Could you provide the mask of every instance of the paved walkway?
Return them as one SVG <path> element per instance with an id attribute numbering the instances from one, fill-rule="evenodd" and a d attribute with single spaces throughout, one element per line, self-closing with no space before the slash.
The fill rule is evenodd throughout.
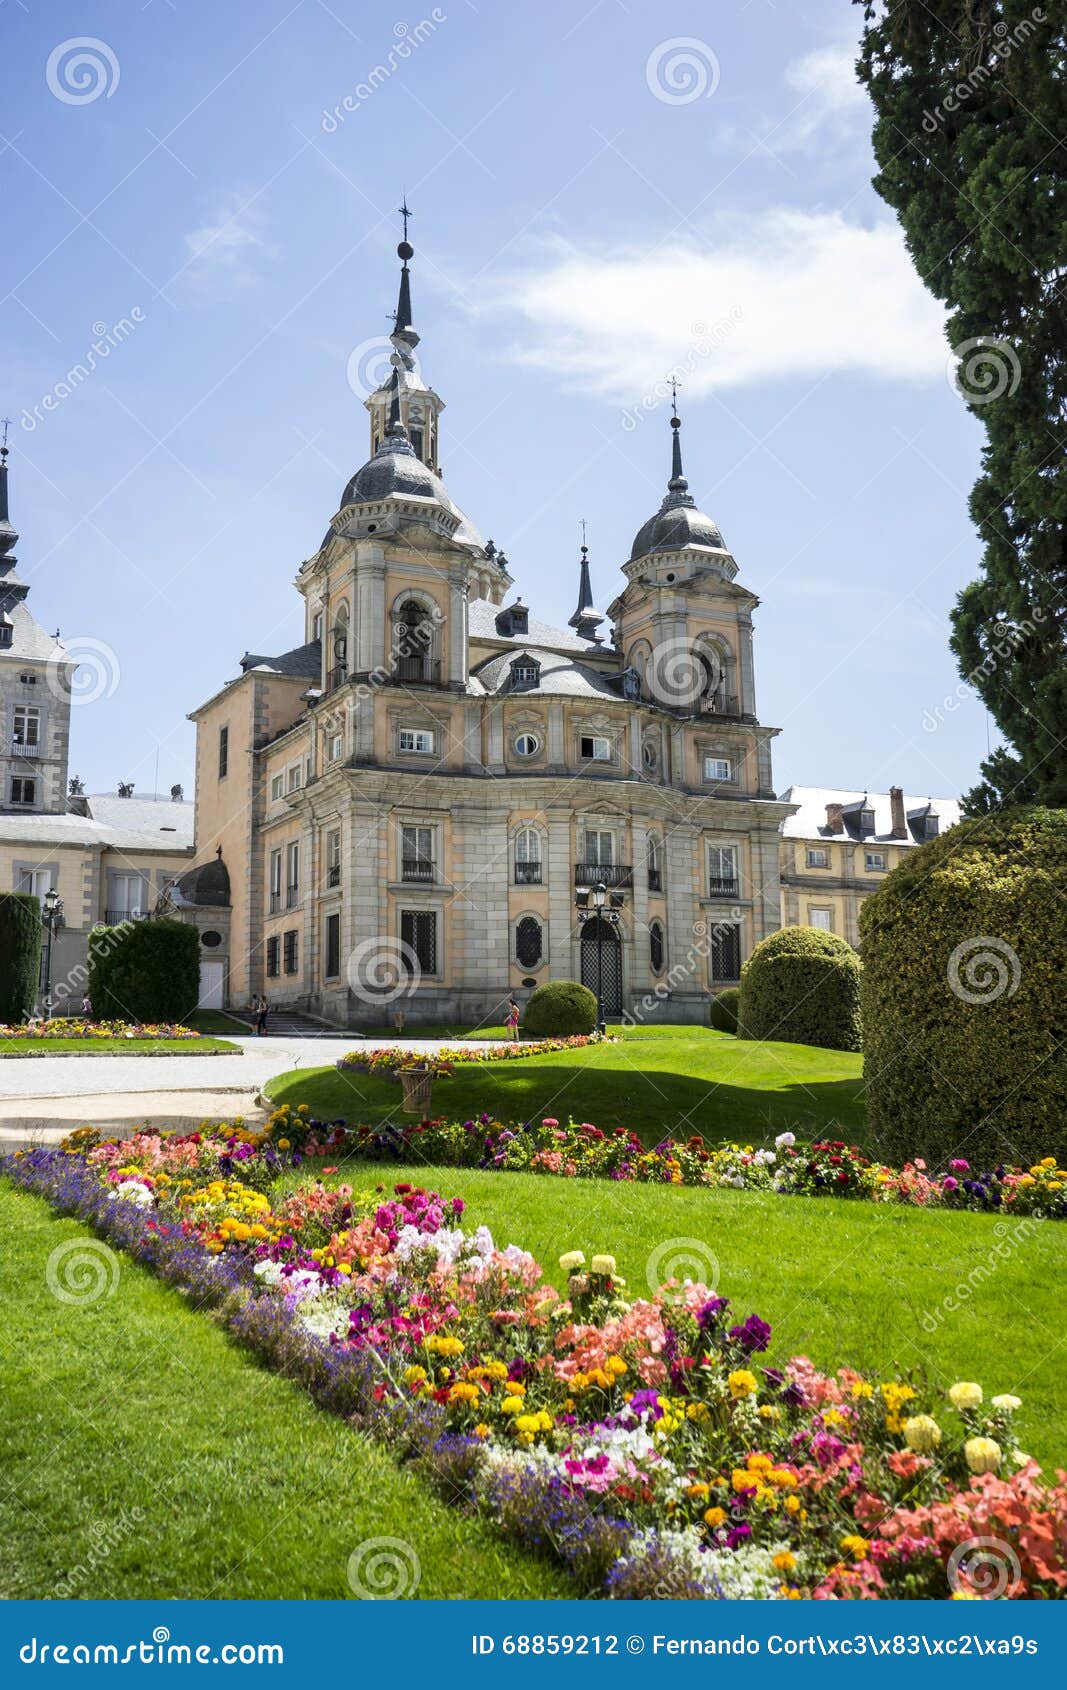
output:
<path id="1" fill-rule="evenodd" d="M 153 1121 L 192 1130 L 204 1118 L 229 1119 L 240 1113 L 251 1123 L 266 1118 L 255 1102 L 267 1080 L 291 1069 L 333 1065 L 350 1048 L 335 1038 L 238 1035 L 234 1040 L 241 1053 L 204 1056 L 35 1057 L 0 1061 L 0 1152 L 34 1142 L 56 1142 L 79 1124 L 136 1125 Z M 367 1045 L 429 1052 L 495 1043 L 500 1041 L 470 1041 L 382 1039 Z"/>

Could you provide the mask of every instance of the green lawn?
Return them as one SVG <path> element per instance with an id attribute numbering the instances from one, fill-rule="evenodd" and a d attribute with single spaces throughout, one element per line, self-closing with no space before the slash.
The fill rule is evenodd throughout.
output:
<path id="1" fill-rule="evenodd" d="M 348 1598 L 347 1559 L 368 1538 L 397 1537 L 414 1547 L 422 1567 L 419 1598 L 554 1597 L 573 1593 L 565 1575 L 507 1545 L 481 1523 L 456 1513 L 342 1421 L 315 1409 L 303 1393 L 232 1345 L 212 1320 L 123 1258 L 115 1295 L 85 1306 L 60 1303 L 45 1288 L 49 1253 L 85 1230 L 0 1181 L 0 1289 L 5 1323 L 4 1412 L 0 1419 L 0 1596 L 11 1598 Z"/>
<path id="2" fill-rule="evenodd" d="M 549 1115 L 591 1121 L 603 1129 L 631 1126 L 650 1144 L 662 1137 L 702 1133 L 707 1139 L 761 1140 L 789 1128 L 805 1139 L 829 1132 L 851 1139 L 863 1139 L 862 1056 L 785 1043 L 757 1043 L 699 1027 L 629 1029 L 619 1041 L 515 1061 L 457 1067 L 454 1078 L 436 1082 L 433 1111 L 461 1121 L 484 1110 L 504 1120 L 517 1121 Z M 372 1123 L 399 1112 L 399 1085 L 381 1078 L 320 1068 L 291 1071 L 268 1083 L 267 1092 L 274 1102 L 307 1103 L 318 1117 Z"/>
<path id="3" fill-rule="evenodd" d="M 190 1055 L 235 1052 L 240 1048 L 224 1040 L 212 1037 L 199 1037 L 193 1040 L 61 1038 L 0 1042 L 0 1058 L 28 1058 L 41 1057 L 63 1052 L 104 1056 L 113 1054 Z"/>
<path id="4" fill-rule="evenodd" d="M 730 1297 L 739 1319 L 754 1310 L 774 1327 L 769 1361 L 803 1353 L 826 1370 L 848 1364 L 879 1379 L 920 1367 L 943 1389 L 959 1379 L 978 1380 L 989 1394 L 1012 1392 L 1024 1399 L 1020 1418 L 1023 1446 L 1049 1470 L 1067 1463 L 1067 1353 L 1063 1348 L 1063 1287 L 1067 1266 L 1067 1224 L 1023 1219 L 1004 1223 L 982 1215 L 892 1207 L 838 1199 L 797 1198 L 720 1189 L 704 1190 L 412 1166 L 399 1168 L 350 1163 L 338 1174 L 360 1190 L 407 1179 L 468 1200 L 464 1226 L 488 1223 L 498 1244 L 515 1243 L 532 1251 L 560 1290 L 565 1288 L 557 1257 L 569 1249 L 614 1253 L 631 1297 L 643 1293 L 652 1254 L 673 1239 L 694 1278 L 707 1276 L 699 1261 L 718 1262 L 718 1293 Z M 955 1295 L 956 1311 L 944 1307 L 947 1294 Z"/>

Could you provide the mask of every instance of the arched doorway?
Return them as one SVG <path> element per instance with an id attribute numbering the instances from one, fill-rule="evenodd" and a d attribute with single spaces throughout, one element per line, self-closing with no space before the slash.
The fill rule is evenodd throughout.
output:
<path id="1" fill-rule="evenodd" d="M 618 1017 L 622 1012 L 622 975 L 621 944 L 617 926 L 596 915 L 582 925 L 580 946 L 581 962 L 581 982 L 600 997 L 601 1014 L 606 1018 Z"/>

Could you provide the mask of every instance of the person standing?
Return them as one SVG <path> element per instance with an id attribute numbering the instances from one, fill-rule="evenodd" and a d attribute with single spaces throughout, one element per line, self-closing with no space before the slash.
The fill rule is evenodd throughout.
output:
<path id="1" fill-rule="evenodd" d="M 511 1041 L 518 1041 L 519 1037 L 520 1007 L 514 996 L 509 996 L 506 1023 Z"/>

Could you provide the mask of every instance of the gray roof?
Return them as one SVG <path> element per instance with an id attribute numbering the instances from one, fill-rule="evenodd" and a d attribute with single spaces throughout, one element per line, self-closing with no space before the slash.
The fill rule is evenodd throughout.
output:
<path id="1" fill-rule="evenodd" d="M 485 661 L 474 670 L 472 675 L 489 695 L 508 695 L 516 697 L 563 696 L 620 700 L 621 693 L 610 685 L 608 677 L 598 673 L 588 666 L 551 650 L 538 647 L 527 641 L 512 641 L 519 646 L 520 650 L 501 653 Z M 509 685 L 511 666 L 520 655 L 527 656 L 540 666 L 539 684 L 535 687 L 524 686 L 512 692 Z"/>
<path id="2" fill-rule="evenodd" d="M 415 499 L 435 503 L 456 518 L 458 523 L 452 537 L 458 543 L 481 551 L 484 541 L 471 521 L 452 499 L 442 479 L 416 455 L 405 434 L 388 434 L 373 456 L 351 477 L 342 494 L 339 509 L 351 504 L 372 503 L 389 498 Z M 325 533 L 319 547 L 320 552 L 336 535 L 332 526 Z"/>
<path id="3" fill-rule="evenodd" d="M 532 643 L 541 648 L 579 652 L 589 654 L 596 651 L 611 652 L 611 647 L 592 645 L 590 641 L 581 639 L 572 629 L 559 629 L 542 621 L 531 613 L 528 617 L 527 632 L 508 635 L 500 634 L 497 625 L 497 619 L 505 607 L 484 599 L 472 599 L 469 605 L 469 636 L 472 641 L 480 640 L 503 641 L 512 646 L 525 647 Z"/>
<path id="4" fill-rule="evenodd" d="M 227 869 L 221 857 L 216 856 L 180 875 L 171 891 L 175 904 L 199 908 L 228 908 L 230 904 L 230 881 Z"/>
<path id="5" fill-rule="evenodd" d="M 29 659 L 47 662 L 74 663 L 62 645 L 40 625 L 19 597 L 5 603 L 4 586 L 17 584 L 9 577 L 0 578 L 0 607 L 4 608 L 13 626 L 12 644 L 0 648 L 0 658 Z"/>
<path id="6" fill-rule="evenodd" d="M 316 640 L 274 657 L 264 655 L 248 653 L 240 660 L 242 671 L 247 672 L 253 669 L 266 670 L 274 673 L 318 680 L 321 674 L 321 642 Z"/>
<path id="7" fill-rule="evenodd" d="M 631 550 L 631 562 L 651 553 L 698 547 L 725 550 L 723 538 L 717 525 L 696 507 L 690 496 L 668 493 L 658 512 L 643 525 L 636 535 Z"/>
<path id="8" fill-rule="evenodd" d="M 801 807 L 782 823 L 780 830 L 784 837 L 818 841 L 862 842 L 868 844 L 914 845 L 922 842 L 909 827 L 907 838 L 893 837 L 890 793 L 792 786 L 780 795 L 782 802 L 796 803 Z M 903 801 L 905 815 L 910 824 L 930 810 L 938 817 L 941 832 L 953 826 L 961 819 L 961 804 L 954 798 L 918 798 L 905 795 Z M 833 834 L 827 830 L 827 804 L 840 804 L 846 812 L 852 807 L 858 811 L 865 801 L 875 811 L 875 830 L 873 834 L 861 835 L 856 821 L 849 827 L 849 816 L 845 815 L 845 831 Z"/>
<path id="9" fill-rule="evenodd" d="M 191 802 L 137 797 L 121 798 L 109 794 L 87 796 L 88 815 L 67 812 L 55 814 L 31 813 L 0 813 L 0 837 L 8 842 L 38 845 L 99 845 L 128 851 L 165 850 L 176 852 L 191 849 L 194 839 L 194 806 Z"/>

